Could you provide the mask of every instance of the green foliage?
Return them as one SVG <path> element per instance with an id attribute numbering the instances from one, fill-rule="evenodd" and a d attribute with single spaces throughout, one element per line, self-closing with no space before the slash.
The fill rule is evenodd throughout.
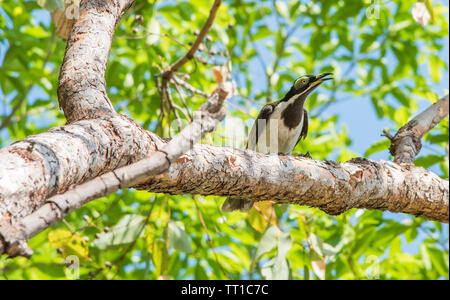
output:
<path id="1" fill-rule="evenodd" d="M 171 220 L 168 225 L 169 235 L 169 246 L 175 249 L 176 250 L 187 253 L 191 253 L 193 252 L 192 248 L 190 244 L 189 238 L 183 228 Z"/>
<path id="2" fill-rule="evenodd" d="M 37 4 L 43 8 L 48 9 L 46 10 L 52 11 L 56 9 L 64 10 L 64 0 L 37 0 Z"/>
<path id="3" fill-rule="evenodd" d="M 269 225 L 261 218 L 237 212 L 226 214 L 219 212 L 224 197 L 171 196 L 132 190 L 124 190 L 95 201 L 72 213 L 65 219 L 30 240 L 30 246 L 36 251 L 31 260 L 0 258 L 0 277 L 11 279 L 66 279 L 64 260 L 69 254 L 80 257 L 80 278 L 111 279 L 249 279 L 427 279 L 448 278 L 448 226 L 408 216 L 374 211 L 352 210 L 334 218 L 316 209 L 290 205 L 275 206 L 276 221 Z M 379 7 L 379 18 L 369 18 L 366 13 L 371 1 L 247 1 L 224 1 L 202 50 L 180 70 L 189 84 L 209 94 L 215 87 L 210 65 L 220 65 L 229 59 L 239 96 L 233 97 L 227 105 L 227 120 L 241 120 L 230 127 L 222 124 L 215 133 L 206 137 L 203 142 L 244 147 L 246 131 L 262 105 L 281 96 L 299 74 L 333 71 L 336 80 L 323 85 L 306 102 L 310 115 L 309 136 L 295 149 L 297 153 L 311 152 L 314 159 L 334 159 L 345 161 L 364 153 L 372 159 L 383 153 L 388 158 L 389 141 L 383 138 L 359 151 L 353 148 L 346 121 L 335 108 L 343 103 L 351 112 L 356 100 L 370 103 L 369 109 L 354 114 L 374 114 L 380 119 L 389 121 L 392 133 L 445 92 L 435 83 L 442 83 L 448 70 L 448 58 L 441 56 L 444 43 L 448 40 L 448 6 L 433 2 L 433 22 L 424 28 L 411 18 L 412 0 L 389 2 Z M 212 1 L 178 1 L 137 1 L 123 17 L 115 33 L 106 75 L 109 96 L 119 113 L 127 114 L 143 127 L 166 137 L 178 133 L 174 114 L 161 118 L 160 96 L 153 77 L 184 55 L 208 16 Z M 52 10 L 62 1 L 0 1 L 0 125 L 5 124 L 0 135 L 1 146 L 66 122 L 57 104 L 57 78 L 66 43 L 54 35 L 54 24 L 48 25 L 49 13 L 39 6 Z M 424 137 L 424 154 L 418 157 L 416 163 L 448 179 L 449 169 L 448 154 L 449 122 L 448 117 Z M 174 103 L 191 114 L 204 102 L 203 97 L 185 91 L 186 108 L 178 92 L 171 88 Z M 236 137 L 235 143 L 229 141 L 232 136 Z"/>
<path id="4" fill-rule="evenodd" d="M 134 214 L 130 214 L 122 217 L 116 225 L 115 225 L 107 232 L 99 234 L 96 238 L 91 244 L 91 246 L 103 250 L 112 247 L 131 243 L 143 235 L 143 230 L 145 226 L 146 222 L 146 218 L 142 216 Z"/>

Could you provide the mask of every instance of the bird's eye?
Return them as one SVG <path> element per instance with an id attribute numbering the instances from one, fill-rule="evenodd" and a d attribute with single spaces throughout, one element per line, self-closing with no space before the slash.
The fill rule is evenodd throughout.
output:
<path id="1" fill-rule="evenodd" d="M 305 87 L 309 80 L 309 78 L 302 78 L 295 81 L 294 85 L 297 90 L 302 88 Z"/>

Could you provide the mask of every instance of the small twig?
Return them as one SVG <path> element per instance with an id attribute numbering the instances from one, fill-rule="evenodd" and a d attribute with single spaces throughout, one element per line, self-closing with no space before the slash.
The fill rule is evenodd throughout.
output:
<path id="1" fill-rule="evenodd" d="M 192 116 L 190 113 L 189 108 L 185 99 L 184 91 L 181 88 L 175 81 L 175 80 L 172 79 L 171 82 L 174 86 L 178 93 L 181 101 L 186 110 L 187 111 L 183 112 L 190 122 L 192 120 Z"/>
<path id="2" fill-rule="evenodd" d="M 179 130 L 182 130 L 183 128 L 182 122 L 180 117 L 178 113 L 178 109 L 175 107 L 178 106 L 174 103 L 170 89 L 169 85 L 166 81 L 165 93 L 166 91 L 166 98 L 170 108 L 173 111 L 177 121 L 178 122 Z"/>
<path id="3" fill-rule="evenodd" d="M 394 155 L 394 161 L 397 163 L 413 164 L 416 156 L 418 155 L 421 149 L 422 145 L 421 141 L 422 137 L 444 118 L 449 114 L 449 96 L 447 95 L 432 105 L 427 109 L 418 115 L 401 128 L 391 140 L 390 152 L 393 157 Z"/>
<path id="4" fill-rule="evenodd" d="M 243 110 L 243 109 L 236 105 L 230 102 L 227 102 L 227 105 L 231 106 L 233 109 L 237 110 L 246 115 L 249 113 Z"/>
<path id="5" fill-rule="evenodd" d="M 184 81 L 176 76 L 173 76 L 172 79 L 178 84 L 182 86 L 189 91 L 194 94 L 196 94 L 206 98 L 208 97 L 208 94 L 200 90 L 195 88 L 185 81 Z"/>
<path id="6" fill-rule="evenodd" d="M 216 15 L 218 9 L 221 4 L 222 0 L 215 0 L 208 17 L 206 21 L 196 39 L 189 50 L 182 58 L 177 61 L 172 65 L 164 72 L 160 75 L 164 78 L 170 78 L 174 72 L 175 72 L 180 68 L 187 62 L 193 58 L 195 53 L 199 47 L 212 25 Z"/>
<path id="7" fill-rule="evenodd" d="M 168 127 L 171 128 L 171 117 L 170 119 L 171 112 L 171 108 L 168 102 L 169 102 L 167 99 L 167 84 L 163 78 L 163 80 L 161 94 L 161 105 L 166 108 L 167 112 L 167 117 Z M 171 133 L 169 129 L 168 135 L 169 133 L 169 137 L 171 137 Z"/>
<path id="8" fill-rule="evenodd" d="M 385 136 L 387 138 L 391 141 L 392 141 L 394 137 L 385 129 L 384 129 L 381 135 L 381 136 Z"/>

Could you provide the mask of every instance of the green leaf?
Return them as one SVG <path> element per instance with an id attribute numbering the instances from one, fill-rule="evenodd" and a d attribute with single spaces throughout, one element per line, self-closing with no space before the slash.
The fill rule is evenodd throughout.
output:
<path id="1" fill-rule="evenodd" d="M 54 248 L 60 248 L 64 246 L 64 245 L 68 243 L 72 237 L 73 234 L 70 231 L 61 229 L 55 229 L 57 230 L 50 231 L 48 234 L 48 238 L 50 242 Z"/>
<path id="2" fill-rule="evenodd" d="M 288 262 L 286 258 L 287 252 L 291 249 L 292 243 L 292 239 L 289 233 L 282 233 L 278 239 L 278 247 L 277 256 L 271 260 L 274 263 L 266 264 L 265 267 L 265 271 L 262 275 L 266 274 L 266 279 L 273 280 L 285 280 L 289 279 L 290 275 L 290 270 Z"/>
<path id="3" fill-rule="evenodd" d="M 291 20 L 294 20 L 298 13 L 297 11 L 301 4 L 301 1 L 295 0 L 291 4 L 290 2 L 289 13 Z"/>
<path id="4" fill-rule="evenodd" d="M 85 241 L 79 236 L 71 233 L 70 231 L 62 229 L 56 229 L 48 233 L 48 238 L 53 247 L 58 248 L 62 248 L 62 256 L 65 257 L 72 255 L 76 255 L 78 258 L 83 259 L 87 258 L 89 253 L 87 245 Z"/>
<path id="5" fill-rule="evenodd" d="M 275 257 L 264 264 L 261 270 L 261 274 L 263 275 L 266 280 L 285 280 L 289 279 L 290 273 L 289 269 L 289 265 L 286 259 L 284 258 Z"/>
<path id="6" fill-rule="evenodd" d="M 270 226 L 265 232 L 262 237 L 255 254 L 255 261 L 259 259 L 261 256 L 270 251 L 276 246 L 277 242 L 277 236 L 279 232 L 278 228 L 274 226 Z"/>
<path id="7" fill-rule="evenodd" d="M 431 271 L 432 265 L 429 253 L 427 252 L 427 248 L 425 244 L 421 244 L 419 247 L 420 252 L 423 263 L 424 266 L 427 271 Z"/>
<path id="8" fill-rule="evenodd" d="M 449 176 L 449 156 L 445 156 L 444 159 L 444 161 L 440 163 L 440 167 L 442 172 L 443 172 L 443 176 L 444 178 L 448 178 Z"/>
<path id="9" fill-rule="evenodd" d="M 24 29 L 24 33 L 28 34 L 29 35 L 34 38 L 40 39 L 47 38 L 51 36 L 51 32 L 47 30 L 46 30 L 42 27 L 30 26 L 26 26 Z"/>
<path id="10" fill-rule="evenodd" d="M 147 26 L 147 32 L 146 32 L 148 35 L 146 39 L 146 43 L 149 45 L 151 45 L 157 42 L 160 38 L 160 25 L 158 21 L 154 16 L 149 22 Z"/>
<path id="11" fill-rule="evenodd" d="M 303 269 L 304 275 L 304 280 L 309 280 L 310 278 L 310 271 L 307 265 L 305 264 Z"/>
<path id="12" fill-rule="evenodd" d="M 447 253 L 436 248 L 432 246 L 428 246 L 430 247 L 427 247 L 427 252 L 429 255 L 432 264 L 434 269 L 437 271 L 440 276 L 445 276 L 447 279 L 449 276 L 449 260 L 448 253 Z"/>
<path id="13" fill-rule="evenodd" d="M 51 11 L 55 10 L 56 9 L 64 10 L 65 9 L 64 0 L 37 0 L 37 4 L 43 8 L 48 10 Z"/>
<path id="14" fill-rule="evenodd" d="M 288 280 L 290 276 L 290 270 L 288 262 L 286 258 L 281 258 L 277 257 L 275 265 L 273 266 L 272 273 L 272 279 L 277 280 Z"/>
<path id="15" fill-rule="evenodd" d="M 368 157 L 373 154 L 375 153 L 389 149 L 390 145 L 390 141 L 388 139 L 384 139 L 379 141 L 378 141 L 371 145 L 366 151 L 364 155 L 364 157 Z"/>
<path id="16" fill-rule="evenodd" d="M 157 277 L 158 279 L 160 275 L 164 275 L 165 272 L 167 268 L 168 260 L 168 254 L 165 241 L 161 240 L 157 240 L 155 239 L 153 243 L 152 252 L 151 251 L 152 256 L 152 260 L 155 267 L 155 273 Z"/>
<path id="17" fill-rule="evenodd" d="M 279 237 L 278 247 L 278 251 L 277 256 L 280 257 L 284 258 L 285 257 L 287 252 L 289 251 L 292 245 L 292 239 L 290 235 L 290 233 L 282 233 Z"/>
<path id="18" fill-rule="evenodd" d="M 397 109 L 394 114 L 394 120 L 399 124 L 405 124 L 407 123 L 410 116 L 409 112 L 407 107 L 401 107 Z"/>
<path id="19" fill-rule="evenodd" d="M 275 257 L 264 264 L 261 269 L 261 273 L 267 281 L 268 280 L 273 280 L 273 269 L 275 265 L 276 261 Z"/>
<path id="20" fill-rule="evenodd" d="M 432 4 L 432 0 L 425 0 L 425 4 L 427 9 L 430 14 L 431 18 L 430 17 L 430 21 L 432 24 L 436 22 L 436 20 L 434 8 Z"/>
<path id="21" fill-rule="evenodd" d="M 283 18 L 288 19 L 289 17 L 289 10 L 287 4 L 283 1 L 275 1 L 275 5 L 278 12 Z"/>
<path id="22" fill-rule="evenodd" d="M 178 4 L 178 8 L 181 16 L 183 20 L 190 21 L 191 21 L 196 14 L 195 13 L 195 9 L 193 5 L 191 3 L 187 2 L 182 2 Z"/>
<path id="23" fill-rule="evenodd" d="M 440 81 L 441 75 L 441 66 L 442 62 L 440 58 L 434 55 L 433 55 L 429 57 L 429 70 L 432 80 L 436 83 L 438 83 Z"/>
<path id="24" fill-rule="evenodd" d="M 310 232 L 309 239 L 311 246 L 312 249 L 323 258 L 325 255 L 323 247 L 323 242 L 320 237 Z"/>
<path id="25" fill-rule="evenodd" d="M 435 164 L 442 162 L 444 159 L 444 157 L 440 155 L 430 154 L 429 155 L 423 156 L 420 157 L 415 160 L 415 165 L 425 167 L 423 168 L 428 168 L 434 165 Z"/>
<path id="26" fill-rule="evenodd" d="M 138 215 L 124 215 L 120 220 L 115 226 L 111 228 L 109 232 L 99 234 L 98 238 L 92 242 L 91 246 L 98 248 L 102 250 L 106 249 L 110 247 L 126 244 L 133 242 L 138 238 L 142 236 L 144 232 L 144 227 L 146 223 L 146 218 L 142 216 Z"/>
<path id="27" fill-rule="evenodd" d="M 259 30 L 253 35 L 252 36 L 253 40 L 258 40 L 269 37 L 273 35 L 273 32 L 266 26 L 261 26 L 257 28 Z"/>
<path id="28" fill-rule="evenodd" d="M 176 223 L 172 221 L 170 221 L 168 227 L 169 225 L 169 246 L 179 251 L 187 253 L 192 253 L 193 251 L 192 247 L 191 246 L 189 238 L 184 229 Z"/>

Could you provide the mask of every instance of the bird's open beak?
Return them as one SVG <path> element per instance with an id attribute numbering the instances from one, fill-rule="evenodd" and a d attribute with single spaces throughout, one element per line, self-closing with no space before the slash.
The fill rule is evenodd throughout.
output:
<path id="1" fill-rule="evenodd" d="M 319 85 L 324 82 L 324 81 L 334 79 L 331 77 L 327 77 L 325 76 L 332 75 L 334 74 L 332 73 L 322 73 L 320 74 L 319 74 L 315 77 L 313 82 L 311 83 L 311 87 L 315 87 Z"/>

